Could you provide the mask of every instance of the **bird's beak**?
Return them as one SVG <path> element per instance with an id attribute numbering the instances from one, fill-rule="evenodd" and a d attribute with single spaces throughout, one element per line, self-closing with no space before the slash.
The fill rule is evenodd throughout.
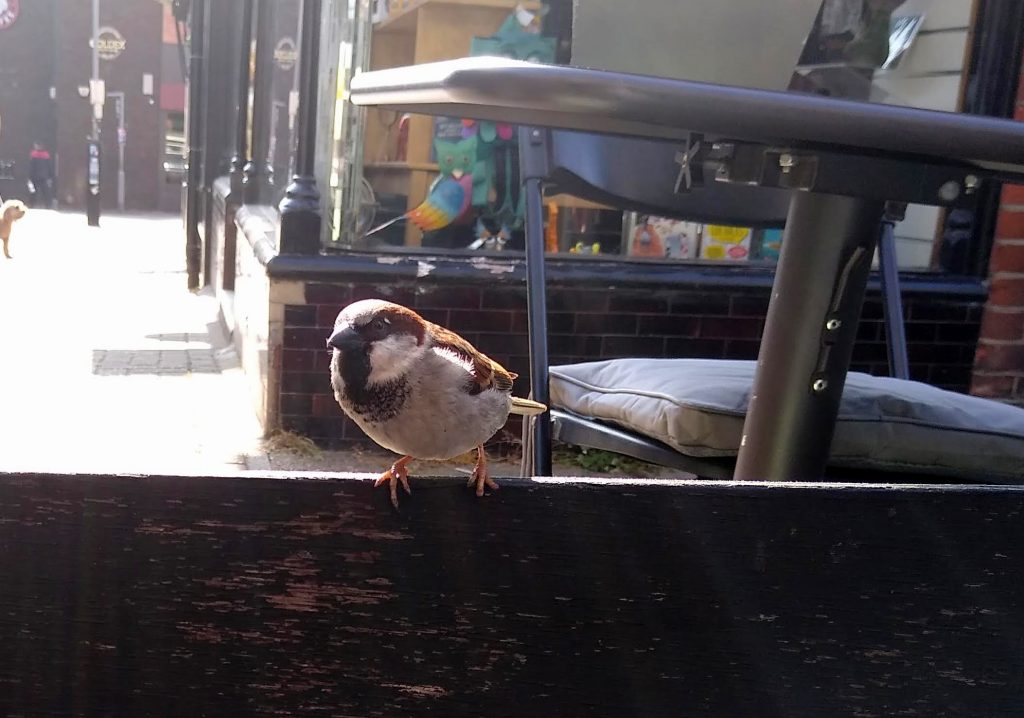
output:
<path id="1" fill-rule="evenodd" d="M 327 341 L 327 347 L 343 351 L 348 348 L 353 348 L 361 343 L 361 338 L 356 330 L 350 325 L 347 324 L 335 330 Z"/>
<path id="2" fill-rule="evenodd" d="M 456 180 L 460 179 L 464 175 L 464 171 L 460 169 L 454 169 L 451 174 Z"/>

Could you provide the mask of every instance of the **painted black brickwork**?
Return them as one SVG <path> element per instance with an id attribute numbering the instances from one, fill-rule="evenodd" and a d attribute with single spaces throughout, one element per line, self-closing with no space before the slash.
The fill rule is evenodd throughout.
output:
<path id="1" fill-rule="evenodd" d="M 282 427 L 309 436 L 321 446 L 333 448 L 367 440 L 357 427 L 343 416 L 331 394 L 328 377 L 329 354 L 323 348 L 339 308 L 351 301 L 375 296 L 411 306 L 428 319 L 453 329 L 518 375 L 516 394 L 526 395 L 529 389 L 525 290 L 523 286 L 409 282 L 390 283 L 307 283 L 306 305 L 286 306 L 281 386 Z M 770 291 L 765 287 L 680 288 L 660 289 L 617 287 L 613 291 L 585 286 L 550 286 L 548 293 L 551 361 L 556 364 L 629 356 L 730 358 L 755 359 Z M 968 390 L 981 316 L 981 304 L 972 298 L 928 294 L 906 296 L 904 304 L 912 378 L 958 391 Z M 888 373 L 880 297 L 870 292 L 863 311 L 852 369 L 878 374 Z M 510 423 L 506 430 L 518 438 L 519 427 Z"/>

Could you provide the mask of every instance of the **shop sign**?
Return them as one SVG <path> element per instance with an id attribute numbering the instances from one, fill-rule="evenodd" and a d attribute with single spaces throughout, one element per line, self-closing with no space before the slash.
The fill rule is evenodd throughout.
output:
<path id="1" fill-rule="evenodd" d="M 294 67 L 297 59 L 297 47 L 294 39 L 286 36 L 281 38 L 276 44 L 273 55 L 275 62 L 279 68 L 284 71 L 289 71 Z"/>
<path id="2" fill-rule="evenodd" d="M 20 13 L 20 0 L 0 0 L 0 30 L 4 30 L 9 28 L 14 25 L 18 18 Z"/>
<path id="3" fill-rule="evenodd" d="M 115 59 L 121 55 L 125 48 L 126 44 L 126 40 L 117 29 L 109 26 L 99 28 L 98 35 L 97 50 L 99 58 L 103 60 L 110 61 Z"/>

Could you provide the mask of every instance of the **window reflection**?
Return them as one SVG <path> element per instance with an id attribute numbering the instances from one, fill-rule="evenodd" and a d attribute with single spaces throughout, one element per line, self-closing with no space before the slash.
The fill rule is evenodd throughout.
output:
<path id="1" fill-rule="evenodd" d="M 686 38 L 713 24 L 697 14 L 727 11 L 716 3 L 698 2 L 681 14 L 676 3 L 645 3 L 642 15 L 626 7 L 578 4 L 565 0 L 450 4 L 432 0 L 354 0 L 348 4 L 349 23 L 340 45 L 332 170 L 331 249 L 398 251 L 425 249 L 478 253 L 517 251 L 523 248 L 523 206 L 519 190 L 516 134 L 513 126 L 458 118 L 436 118 L 375 108 L 357 109 L 347 103 L 344 92 L 352 73 L 362 68 L 377 69 L 490 53 L 542 62 L 571 63 L 578 47 L 586 46 L 586 65 L 656 74 L 687 65 L 672 61 L 672 52 L 685 53 Z M 807 40 L 788 56 L 786 69 L 798 58 L 787 90 L 947 111 L 963 111 L 979 88 L 972 62 L 971 32 L 978 17 L 970 4 L 955 0 L 825 0 L 805 13 L 811 26 L 793 35 Z M 558 195 L 546 199 L 546 244 L 550 252 L 644 260 L 769 264 L 776 262 L 782 241 L 782 230 L 711 225 L 630 213 Z M 944 259 L 967 251 L 964 236 L 974 236 L 974 213 L 911 205 L 895 231 L 899 265 L 906 270 L 939 270 L 953 266 Z M 637 68 L 635 55 L 626 69 L 613 66 L 629 39 L 664 32 L 666 23 L 678 28 L 679 44 L 652 49 L 651 68 Z M 576 43 L 571 35 L 574 27 L 608 35 Z M 573 12 L 600 14 L 608 23 L 573 16 Z M 763 21 L 764 7 L 750 10 L 750 21 Z M 730 10 L 730 22 L 742 23 L 743 15 Z M 749 37 L 750 27 L 735 36 Z M 607 54 L 605 65 L 593 61 Z"/>

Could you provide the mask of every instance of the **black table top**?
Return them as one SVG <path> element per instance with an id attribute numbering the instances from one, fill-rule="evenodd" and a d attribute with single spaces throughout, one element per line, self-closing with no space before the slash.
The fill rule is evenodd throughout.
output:
<path id="1" fill-rule="evenodd" d="M 355 104 L 381 106 L 399 110 L 640 137 L 685 140 L 690 131 L 716 137 L 766 143 L 794 149 L 822 148 L 851 154 L 896 156 L 932 163 L 962 164 L 1007 181 L 1024 182 L 1024 123 L 1011 120 L 836 99 L 800 93 L 777 92 L 562 66 L 545 65 L 488 57 L 478 57 L 361 73 L 351 80 L 351 99 Z"/>

